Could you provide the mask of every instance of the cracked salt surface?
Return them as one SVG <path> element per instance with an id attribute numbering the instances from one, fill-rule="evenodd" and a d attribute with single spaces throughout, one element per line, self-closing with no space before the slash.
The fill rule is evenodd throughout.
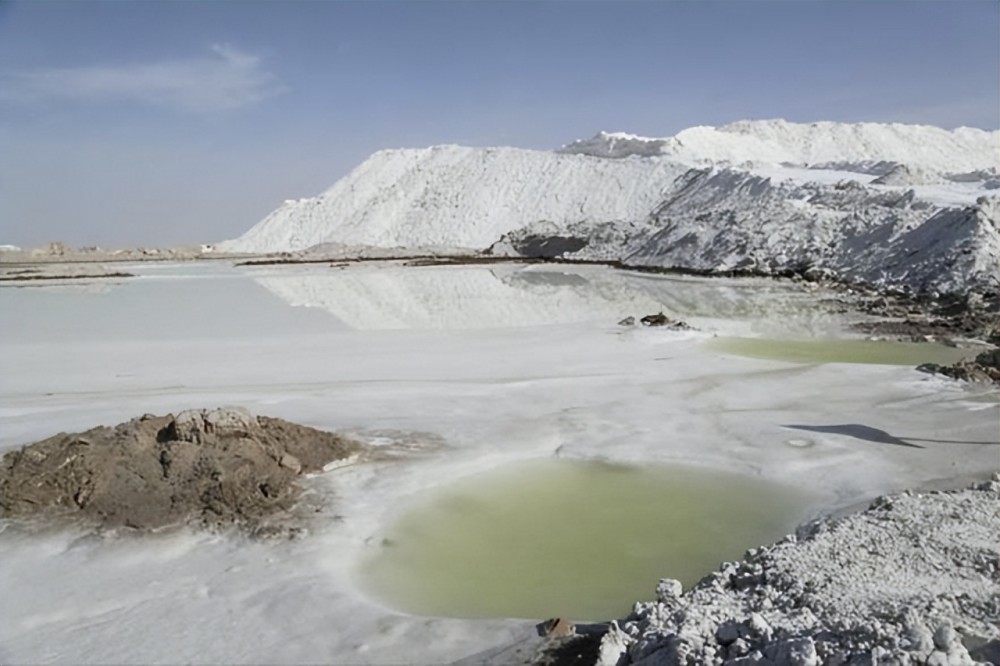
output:
<path id="1" fill-rule="evenodd" d="M 365 543 L 419 495 L 507 463 L 555 455 L 623 463 L 691 463 L 816 492 L 818 508 L 834 509 L 939 479 L 975 475 L 996 467 L 996 405 L 965 387 L 900 366 L 831 363 L 798 365 L 709 352 L 701 343 L 711 335 L 830 335 L 843 318 L 819 307 L 820 296 L 774 282 L 655 278 L 600 269 L 559 267 L 560 278 L 548 281 L 533 268 L 354 266 L 335 272 L 321 268 L 261 271 L 192 264 L 128 267 L 140 276 L 100 294 L 0 289 L 0 310 L 19 314 L 0 334 L 0 451 L 65 431 L 124 421 L 137 415 L 232 404 L 324 429 L 397 434 L 401 454 L 382 462 L 355 465 L 311 478 L 310 489 L 328 502 L 307 539 L 282 544 L 182 532 L 139 538 L 27 531 L 9 524 L 0 535 L 0 662 L 173 663 L 181 661 L 244 663 L 441 663 L 530 634 L 529 621 L 461 620 L 405 615 L 373 602 L 360 593 L 349 575 L 365 552 Z M 616 327 L 618 319 L 660 309 L 695 324 L 701 333 Z M 871 430 L 921 446 L 900 446 L 878 440 Z M 490 303 L 468 300 L 487 288 Z M 788 445 L 806 438 L 812 446 Z"/>

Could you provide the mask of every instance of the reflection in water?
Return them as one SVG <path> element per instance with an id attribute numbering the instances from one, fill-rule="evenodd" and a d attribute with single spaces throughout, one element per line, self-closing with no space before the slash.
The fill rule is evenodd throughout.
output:
<path id="1" fill-rule="evenodd" d="M 323 332 L 338 328 L 337 322 L 321 313 L 302 310 L 290 311 L 286 303 L 274 297 L 228 266 L 191 263 L 183 265 L 159 264 L 121 267 L 139 276 L 121 281 L 109 280 L 37 286 L 29 288 L 0 288 L 0 311 L 3 315 L 3 324 L 0 328 L 0 345 L 123 341 L 127 340 L 144 342 L 189 339 L 246 339 Z"/>
<path id="2" fill-rule="evenodd" d="M 533 270 L 522 270 L 508 277 L 511 283 L 522 282 L 526 285 L 535 286 L 562 287 L 578 287 L 587 288 L 591 282 L 581 275 L 568 272 L 564 272 Z"/>
<path id="3" fill-rule="evenodd" d="M 777 539 L 804 516 L 808 498 L 799 492 L 743 477 L 690 468 L 658 466 L 636 467 L 550 459 L 520 464 L 466 479 L 407 512 L 374 547 L 377 552 L 359 571 L 365 588 L 394 606 L 411 613 L 460 617 L 571 617 L 576 620 L 602 620 L 625 615 L 634 599 L 649 598 L 661 576 L 673 577 L 690 586 L 725 560 L 737 558 L 748 548 Z"/>
<path id="4" fill-rule="evenodd" d="M 817 304 L 818 294 L 793 284 L 757 279 L 735 279 L 652 276 L 596 266 L 563 267 L 533 266 L 440 266 L 418 267 L 359 265 L 341 271 L 288 269 L 255 278 L 258 283 L 290 304 L 324 309 L 354 329 L 471 329 L 597 321 L 612 324 L 628 316 L 641 316 L 662 311 L 674 318 L 690 319 L 695 324 L 716 325 L 719 321 L 744 320 L 752 331 L 793 331 L 806 335 L 839 327 L 844 318 Z"/>

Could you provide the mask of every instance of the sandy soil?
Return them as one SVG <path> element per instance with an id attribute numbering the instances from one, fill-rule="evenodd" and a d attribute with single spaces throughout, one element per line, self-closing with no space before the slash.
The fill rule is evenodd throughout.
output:
<path id="1" fill-rule="evenodd" d="M 297 526 L 287 515 L 299 496 L 298 475 L 320 471 L 328 464 L 360 455 L 361 445 L 333 434 L 273 418 L 257 417 L 238 407 L 210 410 L 187 410 L 175 416 L 146 415 L 112 427 L 102 426 L 77 434 L 61 434 L 8 453 L 0 463 L 0 517 L 83 520 L 104 528 L 125 527 L 146 530 L 179 524 L 191 524 L 210 529 L 237 527 L 257 535 L 288 533 Z"/>

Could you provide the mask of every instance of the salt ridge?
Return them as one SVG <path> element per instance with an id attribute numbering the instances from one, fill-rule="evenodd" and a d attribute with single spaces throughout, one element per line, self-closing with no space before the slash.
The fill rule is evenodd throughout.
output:
<path id="1" fill-rule="evenodd" d="M 671 137 L 651 138 L 621 133 L 600 132 L 591 139 L 576 141 L 563 147 L 559 152 L 617 158 L 639 155 L 663 155 L 689 162 L 723 162 L 737 164 L 747 161 L 801 165 L 885 161 L 902 163 L 919 169 L 949 173 L 994 168 L 1000 164 L 1000 132 L 963 127 L 951 131 L 932 126 L 899 124 L 818 122 L 809 124 L 791 123 L 783 120 L 738 121 L 721 127 L 699 126 L 686 129 Z"/>
<path id="2" fill-rule="evenodd" d="M 480 149 L 455 146 L 438 146 L 429 148 L 379 151 L 317 198 L 288 201 L 238 239 L 221 245 L 227 251 L 260 252 L 299 250 L 321 243 L 386 247 L 450 246 L 483 249 L 507 232 L 533 222 L 548 221 L 559 224 L 583 221 L 631 220 L 644 218 L 661 199 L 661 191 L 686 168 L 668 161 L 638 161 L 598 160 L 585 156 L 507 148 Z"/>
<path id="3" fill-rule="evenodd" d="M 404 248 L 453 247 L 526 257 L 534 239 L 571 240 L 584 249 L 565 252 L 565 258 L 616 260 L 634 264 L 712 271 L 741 270 L 768 273 L 815 267 L 842 278 L 917 291 L 962 292 L 997 288 L 995 271 L 983 269 L 998 261 L 996 182 L 998 133 L 966 128 L 950 131 L 925 126 L 821 123 L 806 125 L 775 121 L 744 121 L 719 128 L 695 127 L 663 140 L 605 133 L 556 151 L 449 146 L 379 151 L 318 197 L 289 201 L 237 239 L 222 244 L 223 250 L 256 253 L 303 250 L 323 243 L 349 247 Z M 937 222 L 919 233 L 918 227 L 933 220 Z M 740 161 L 738 168 L 716 168 Z"/>

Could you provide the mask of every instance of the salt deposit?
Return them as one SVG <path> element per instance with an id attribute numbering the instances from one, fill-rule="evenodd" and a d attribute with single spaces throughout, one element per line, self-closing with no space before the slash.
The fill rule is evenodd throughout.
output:
<path id="1" fill-rule="evenodd" d="M 458 247 L 500 255 L 558 257 L 707 272 L 798 273 L 809 271 L 831 278 L 920 293 L 995 292 L 1000 281 L 994 269 L 1000 255 L 995 177 L 998 133 L 964 128 L 950 132 L 925 126 L 819 123 L 800 125 L 779 121 L 740 122 L 722 128 L 696 127 L 669 138 L 648 140 L 629 135 L 603 134 L 555 152 L 499 148 L 434 147 L 425 149 L 380 151 L 318 197 L 287 202 L 237 239 L 219 245 L 221 250 L 258 253 L 301 250 L 324 244 L 355 248 L 358 254 L 371 247 L 394 248 Z"/>
<path id="2" fill-rule="evenodd" d="M 969 490 L 895 495 L 878 499 L 866 511 L 843 518 L 818 521 L 773 546 L 752 550 L 742 562 L 728 563 L 682 595 L 677 581 L 662 581 L 654 602 L 637 603 L 630 617 L 615 625 L 604 639 L 601 664 L 783 664 L 801 666 L 858 663 L 931 664 L 997 663 L 1000 658 L 1000 607 L 1000 567 L 994 542 L 1000 527 L 1000 482 L 994 481 Z"/>
<path id="3" fill-rule="evenodd" d="M 562 152 L 617 158 L 639 155 L 645 156 L 664 155 L 692 162 L 723 162 L 735 164 L 751 161 L 778 164 L 809 165 L 838 163 L 842 165 L 885 162 L 895 162 L 942 172 L 952 172 L 997 167 L 999 133 L 964 127 L 951 131 L 931 126 L 873 123 L 850 124 L 829 122 L 793 123 L 782 120 L 739 121 L 722 127 L 701 126 L 685 129 L 673 137 L 650 138 L 620 133 L 601 132 L 590 139 L 573 142 L 562 148 Z"/>

